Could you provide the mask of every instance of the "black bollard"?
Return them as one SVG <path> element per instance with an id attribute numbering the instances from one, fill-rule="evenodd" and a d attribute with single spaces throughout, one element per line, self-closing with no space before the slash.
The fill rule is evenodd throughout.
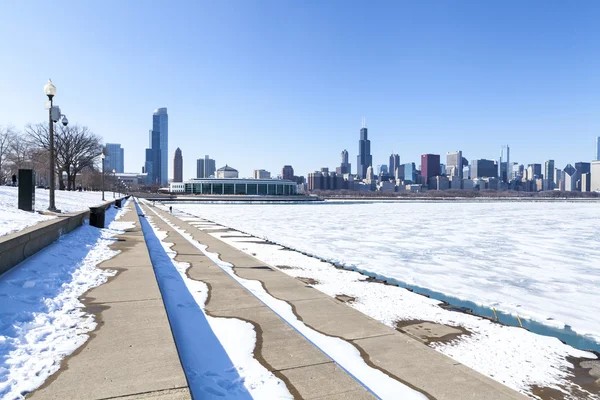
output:
<path id="1" fill-rule="evenodd" d="M 90 209 L 90 219 L 89 221 L 90 225 L 99 228 L 104 228 L 105 220 L 105 208 L 102 206 L 98 207 L 89 207 Z"/>

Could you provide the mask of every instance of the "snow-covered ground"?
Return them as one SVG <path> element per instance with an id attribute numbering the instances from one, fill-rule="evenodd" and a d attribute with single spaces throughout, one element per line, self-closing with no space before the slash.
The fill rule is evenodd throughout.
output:
<path id="1" fill-rule="evenodd" d="M 529 295 L 524 287 L 520 292 L 513 276 L 496 276 L 483 268 L 484 260 L 493 267 L 495 263 L 524 266 L 522 273 L 532 273 L 528 280 L 539 280 L 540 287 L 549 276 L 540 276 L 552 257 L 541 251 L 538 271 L 534 272 L 535 256 L 530 251 L 528 257 L 518 257 L 525 246 L 540 250 L 544 240 L 555 246 L 564 237 L 570 237 L 568 251 L 583 247 L 582 236 L 587 238 L 592 257 L 598 253 L 598 219 L 596 215 L 599 205 L 559 204 L 552 203 L 534 204 L 454 204 L 449 211 L 444 203 L 438 211 L 434 204 L 375 204 L 334 206 L 324 205 L 273 206 L 241 205 L 176 205 L 174 209 L 180 209 L 262 237 L 316 254 L 409 282 L 427 277 L 423 270 L 411 273 L 409 266 L 413 265 L 417 269 L 431 265 L 435 272 L 431 278 L 438 287 L 461 288 L 473 281 L 473 292 L 480 297 L 496 295 L 477 285 L 490 277 L 492 286 L 502 279 L 526 300 L 530 295 L 540 302 L 546 297 L 554 297 L 553 293 L 536 292 Z M 471 333 L 448 343 L 434 343 L 433 347 L 472 368 L 531 396 L 532 386 L 551 387 L 566 392 L 576 393 L 577 398 L 599 398 L 592 394 L 587 395 L 569 380 L 571 364 L 567 357 L 596 358 L 593 354 L 576 350 L 554 338 L 537 335 L 519 328 L 503 326 L 475 316 L 444 310 L 438 306 L 439 302 L 410 292 L 402 288 L 366 282 L 366 277 L 355 272 L 336 269 L 330 264 L 268 244 L 251 243 L 255 238 L 226 238 L 232 234 L 216 232 L 212 234 L 270 264 L 288 266 L 282 271 L 296 277 L 311 278 L 317 281 L 316 288 L 332 296 L 343 294 L 356 298 L 350 305 L 392 327 L 400 320 L 422 320 L 466 328 Z M 531 221 L 544 218 L 538 207 L 548 207 L 546 216 L 557 223 L 553 216 L 558 215 L 560 220 L 575 217 L 578 213 L 568 211 L 570 205 L 586 216 L 577 217 L 572 227 L 559 234 L 549 222 L 545 231 L 549 238 L 540 233 L 532 234 Z M 600 273 L 582 254 L 562 268 L 581 272 L 582 262 L 590 275 Z M 462 251 L 464 261 L 454 274 L 442 269 L 447 254 L 451 260 Z M 503 219 L 506 224 L 499 226 L 510 239 L 505 241 L 490 226 L 491 220 Z M 483 207 L 494 208 L 493 212 L 512 213 L 521 232 L 509 225 L 512 215 L 496 216 L 488 215 Z M 461 249 L 451 249 L 460 242 L 473 240 L 477 232 L 480 237 L 471 245 L 462 242 Z M 445 253 L 440 247 L 444 244 L 436 242 L 443 235 L 437 230 L 445 230 Z M 210 232 L 216 226 L 200 222 L 197 226 Z M 572 272 L 563 272 L 563 285 L 567 285 Z M 560 276 L 554 260 L 553 278 Z M 583 312 L 575 307 L 573 314 L 582 316 Z M 591 223 L 579 223 L 587 218 L 596 220 Z M 363 244 L 367 254 L 360 255 L 360 249 Z M 393 271 L 394 260 L 399 266 L 399 271 Z M 446 276 L 448 286 L 438 281 Z M 454 268 L 456 263 L 452 260 L 447 268 Z M 424 279 L 419 286 L 430 287 Z M 582 282 L 581 286 L 594 286 L 589 282 Z M 476 206 L 461 212 L 458 208 Z M 440 222 L 434 225 L 432 213 Z M 586 319 L 598 318 L 593 312 Z M 560 313 L 569 314 L 567 309 L 559 309 Z M 560 250 L 551 248 L 549 252 L 555 254 Z M 463 216 L 453 216 L 451 212 L 459 212 Z M 511 241 L 519 250 L 512 250 Z M 536 218 L 527 217 L 535 211 Z M 497 309 L 502 303 L 495 299 Z M 498 255 L 498 247 L 505 249 Z M 404 226 L 396 231 L 392 227 Z M 455 282 L 461 278 L 468 282 Z M 413 206 L 400 212 L 405 206 Z M 593 303 L 581 306 L 593 307 Z"/>
<path id="2" fill-rule="evenodd" d="M 68 234 L 64 235 L 56 242 L 29 258 L 0 277 L 0 397 L 4 400 L 22 399 L 29 392 L 40 386 L 51 375 L 59 369 L 61 360 L 72 353 L 87 340 L 89 332 L 97 327 L 93 316 L 83 311 L 84 306 L 78 298 L 88 290 L 105 282 L 114 272 L 95 268 L 99 263 L 114 256 L 117 252 L 108 248 L 114 237 L 130 227 L 130 223 L 117 221 L 125 209 L 118 211 L 111 207 L 106 214 L 106 221 L 110 223 L 108 228 L 100 230 L 87 224 Z"/>
<path id="3" fill-rule="evenodd" d="M 561 328 L 568 325 L 576 332 L 593 336 L 600 342 L 600 316 L 597 312 L 600 296 L 600 203 L 430 203 L 410 203 L 267 205 L 200 205 L 178 204 L 176 208 L 222 224 L 332 261 L 456 297 Z"/>
<path id="4" fill-rule="evenodd" d="M 270 295 L 264 288 L 262 282 L 241 278 L 234 273 L 232 265 L 221 260 L 218 253 L 207 251 L 207 246 L 199 243 L 189 234 L 152 211 L 153 218 L 160 218 L 169 225 L 228 274 L 312 343 L 320 349 L 345 370 L 380 398 L 385 399 L 395 399 L 400 398 L 408 400 L 412 399 L 419 400 L 425 399 L 424 395 L 417 391 L 392 378 L 378 370 L 367 365 L 356 348 L 349 343 L 341 339 L 325 335 L 309 327 L 296 317 L 289 304 Z M 254 398 L 277 398 L 274 394 L 266 397 L 256 396 L 251 392 Z M 222 318 L 212 318 L 208 320 L 212 324 Z M 229 355 L 226 341 L 220 340 Z M 185 267 L 180 272 L 185 278 Z M 238 335 L 236 340 L 244 339 Z M 219 330 L 213 329 L 218 336 Z M 204 298 L 202 305 L 205 300 L 206 295 L 200 295 Z"/>
<path id="5" fill-rule="evenodd" d="M 15 232 L 43 221 L 51 219 L 56 217 L 47 215 L 43 215 L 36 212 L 27 212 L 18 209 L 18 188 L 9 186 L 0 186 L 0 236 Z M 63 212 L 73 212 L 87 209 L 88 207 L 97 205 L 102 203 L 102 196 L 101 192 L 93 192 L 59 191 L 55 191 L 55 199 L 56 207 Z M 49 191 L 44 189 L 36 189 L 35 202 L 35 211 L 45 211 L 49 205 Z M 105 196 L 106 200 L 112 200 L 112 194 L 106 191 Z"/>

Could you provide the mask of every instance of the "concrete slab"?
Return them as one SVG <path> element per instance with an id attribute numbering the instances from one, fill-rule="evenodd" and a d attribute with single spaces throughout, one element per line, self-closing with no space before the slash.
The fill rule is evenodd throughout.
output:
<path id="1" fill-rule="evenodd" d="M 308 341 L 278 316 L 266 307 L 215 312 L 210 315 L 221 317 L 229 317 L 241 319 L 252 322 L 260 327 L 261 343 L 260 356 L 275 370 L 284 370 L 304 366 L 330 362 L 331 360 L 322 352 Z"/>
<path id="2" fill-rule="evenodd" d="M 123 400 L 186 400 L 190 399 L 189 390 L 186 388 L 182 389 L 164 390 L 146 393 L 132 395 L 130 396 L 116 397 L 105 399 L 108 400 L 114 399 Z"/>
<path id="3" fill-rule="evenodd" d="M 340 337 L 347 340 L 391 334 L 395 333 L 396 331 L 377 321 L 344 304 L 329 297 L 319 299 L 290 301 L 294 308 L 297 315 L 301 317 L 306 324 L 319 331 L 328 335 Z"/>
<path id="4" fill-rule="evenodd" d="M 356 381 L 334 363 L 330 363 L 314 365 L 287 370 L 283 371 L 290 381 L 293 381 L 296 389 L 302 394 L 302 398 L 307 399 L 319 399 L 323 398 L 336 399 L 345 398 L 336 396 L 347 396 L 351 393 L 358 395 L 357 399 L 375 399 L 376 397 L 372 395 Z"/>
<path id="5" fill-rule="evenodd" d="M 162 297 L 152 268 L 138 266 L 138 267 L 119 270 L 118 275 L 114 277 L 106 284 L 97 287 L 89 291 L 85 296 L 86 302 L 99 303 L 109 303 L 116 302 L 163 299 Z"/>
<path id="6" fill-rule="evenodd" d="M 143 267 L 145 268 L 152 265 L 150 259 L 145 242 L 141 241 L 133 241 L 128 237 L 121 241 L 116 241 L 113 247 L 122 251 L 119 255 L 100 264 L 99 268 L 115 269 L 122 268 Z"/>
<path id="7" fill-rule="evenodd" d="M 100 328 L 92 334 L 92 338 L 73 355 L 67 359 L 60 373 L 51 377 L 44 386 L 33 393 L 29 398 L 37 400 L 46 399 L 102 399 L 168 389 L 185 388 L 187 383 L 180 364 L 169 326 L 166 322 L 166 313 L 161 299 L 135 302 L 113 303 L 105 307 L 89 305 L 90 311 L 101 312 Z M 165 323 L 158 323 L 159 319 Z"/>
<path id="8" fill-rule="evenodd" d="M 263 281 L 264 286 L 269 293 L 279 299 L 292 300 L 302 300 L 322 298 L 329 298 L 329 296 L 322 292 L 317 290 L 303 282 L 297 279 L 281 279 L 281 272 L 271 268 L 266 269 L 248 268 L 237 268 L 236 266 L 235 271 L 237 275 L 246 279 Z"/>
<path id="9" fill-rule="evenodd" d="M 363 354 L 367 354 L 369 361 L 388 374 L 402 381 L 427 393 L 434 398 L 439 400 L 448 399 L 492 399 L 496 400 L 523 399 L 527 398 L 519 393 L 461 364 L 426 346 L 417 340 L 398 332 L 391 335 L 362 339 L 353 341 L 359 348 Z"/>

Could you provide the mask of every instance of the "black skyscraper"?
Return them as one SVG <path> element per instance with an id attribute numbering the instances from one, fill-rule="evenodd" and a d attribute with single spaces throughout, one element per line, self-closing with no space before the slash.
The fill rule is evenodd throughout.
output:
<path id="1" fill-rule="evenodd" d="M 370 152 L 370 142 L 368 139 L 368 134 L 365 122 L 363 118 L 363 126 L 360 132 L 359 149 L 359 153 L 357 157 L 357 176 L 361 179 L 365 179 L 367 176 L 367 168 L 372 165 L 372 156 Z"/>

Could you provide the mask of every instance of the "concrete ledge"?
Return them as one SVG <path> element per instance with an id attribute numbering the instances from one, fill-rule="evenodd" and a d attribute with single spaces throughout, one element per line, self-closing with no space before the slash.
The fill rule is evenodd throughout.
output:
<path id="1" fill-rule="evenodd" d="M 6 272 L 18 264 L 57 240 L 62 235 L 72 231 L 83 224 L 85 220 L 89 219 L 89 210 L 72 213 L 58 214 L 56 219 L 45 221 L 17 232 L 0 237 L 0 275 Z M 115 202 L 111 201 L 103 204 L 105 208 L 109 207 Z"/>

